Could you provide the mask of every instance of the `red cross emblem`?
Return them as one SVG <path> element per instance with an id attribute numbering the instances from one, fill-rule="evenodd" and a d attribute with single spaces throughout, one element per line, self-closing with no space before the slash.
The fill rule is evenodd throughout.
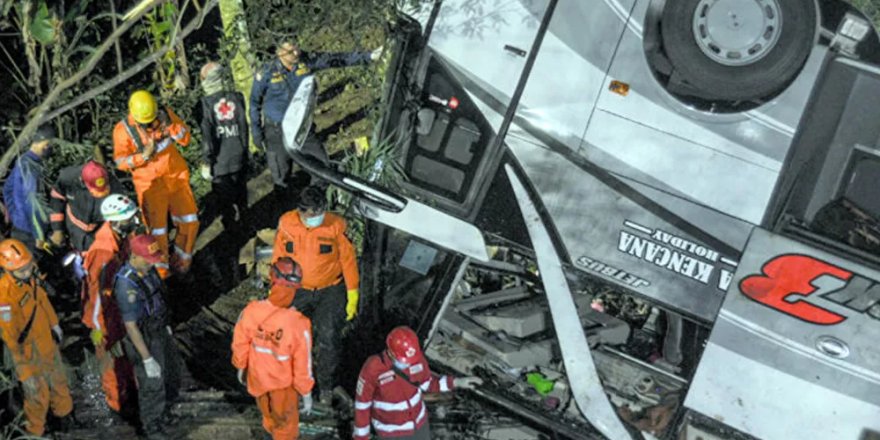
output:
<path id="1" fill-rule="evenodd" d="M 214 109 L 215 113 L 219 121 L 232 120 L 235 116 L 235 103 L 226 100 L 226 98 L 222 98 L 215 104 Z"/>

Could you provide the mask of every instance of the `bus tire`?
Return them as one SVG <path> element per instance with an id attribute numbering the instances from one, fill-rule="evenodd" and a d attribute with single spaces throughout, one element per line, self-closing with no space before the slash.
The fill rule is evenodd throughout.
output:
<path id="1" fill-rule="evenodd" d="M 734 65 L 737 61 L 726 62 L 723 56 L 712 57 L 704 51 L 712 46 L 698 39 L 695 32 L 697 10 L 708 3 L 703 0 L 676 0 L 666 2 L 661 21 L 662 40 L 665 52 L 673 67 L 677 80 L 685 82 L 694 95 L 702 99 L 734 101 L 762 101 L 774 96 L 791 83 L 803 66 L 815 43 L 817 13 L 815 5 L 811 0 L 726 0 L 740 2 L 753 1 L 771 5 L 778 10 L 781 22 L 774 44 L 764 44 L 763 56 L 753 61 L 738 61 L 744 64 Z M 737 3 L 744 6 L 751 3 Z"/>

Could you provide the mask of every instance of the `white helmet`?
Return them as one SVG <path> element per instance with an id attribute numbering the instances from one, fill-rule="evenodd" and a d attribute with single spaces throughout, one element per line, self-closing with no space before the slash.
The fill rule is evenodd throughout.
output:
<path id="1" fill-rule="evenodd" d="M 104 199 L 101 205 L 101 213 L 105 221 L 113 221 L 115 222 L 128 220 L 136 214 L 138 210 L 137 206 L 131 199 L 124 195 L 118 194 L 111 194 Z"/>

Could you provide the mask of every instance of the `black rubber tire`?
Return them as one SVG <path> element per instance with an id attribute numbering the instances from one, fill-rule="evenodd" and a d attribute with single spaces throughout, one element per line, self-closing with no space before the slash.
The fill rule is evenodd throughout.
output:
<path id="1" fill-rule="evenodd" d="M 693 88 L 699 98 L 710 100 L 741 101 L 762 100 L 777 94 L 793 80 L 803 66 L 814 45 L 816 29 L 817 12 L 813 0 L 777 0 L 782 18 L 782 32 L 774 48 L 762 58 L 752 64 L 743 66 L 728 66 L 715 62 L 704 54 L 697 45 L 692 32 L 693 19 L 699 0 L 674 0 L 666 2 L 661 21 L 662 39 L 665 51 L 679 79 L 683 80 Z"/>

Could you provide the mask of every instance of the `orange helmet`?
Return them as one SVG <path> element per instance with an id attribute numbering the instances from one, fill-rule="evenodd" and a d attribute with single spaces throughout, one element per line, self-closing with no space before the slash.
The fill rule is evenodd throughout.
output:
<path id="1" fill-rule="evenodd" d="M 421 355 L 421 351 L 418 337 L 412 329 L 406 326 L 398 326 L 391 331 L 387 336 L 386 341 L 387 349 L 393 358 L 400 362 L 407 364 L 413 364 Z"/>
<path id="2" fill-rule="evenodd" d="M 7 271 L 16 271 L 26 266 L 33 261 L 33 256 L 24 243 L 16 239 L 9 238 L 0 242 L 0 266 Z"/>
<path id="3" fill-rule="evenodd" d="M 270 280 L 273 285 L 278 284 L 288 287 L 292 287 L 295 291 L 301 287 L 302 272 L 301 268 L 294 260 L 289 257 L 282 257 L 271 266 L 270 273 Z"/>

